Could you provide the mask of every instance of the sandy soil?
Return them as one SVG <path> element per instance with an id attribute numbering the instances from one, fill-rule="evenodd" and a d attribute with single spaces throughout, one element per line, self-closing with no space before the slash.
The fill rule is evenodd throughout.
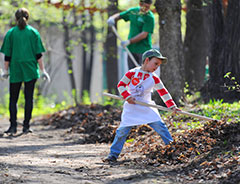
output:
<path id="1" fill-rule="evenodd" d="M 49 127 L 41 125 L 37 121 L 33 122 L 31 126 L 33 133 L 27 134 L 21 134 L 22 128 L 20 124 L 18 127 L 18 133 L 12 136 L 8 136 L 2 133 L 9 127 L 8 119 L 0 119 L 0 183 L 9 183 L 13 184 L 18 183 L 36 184 L 40 183 L 43 184 L 48 183 L 55 184 L 64 183 L 72 184 L 70 183 L 98 184 L 102 183 L 107 184 L 128 184 L 136 183 L 141 184 L 166 183 L 182 183 L 175 180 L 175 176 L 169 176 L 166 172 L 159 170 L 155 170 L 153 167 L 147 168 L 134 164 L 130 161 L 133 157 L 137 157 L 137 155 L 128 155 L 129 161 L 125 158 L 120 158 L 116 164 L 107 164 L 102 162 L 102 159 L 106 157 L 109 151 L 110 144 L 79 144 L 79 140 L 78 135 L 73 135 L 66 134 L 67 129 L 53 129 Z"/>

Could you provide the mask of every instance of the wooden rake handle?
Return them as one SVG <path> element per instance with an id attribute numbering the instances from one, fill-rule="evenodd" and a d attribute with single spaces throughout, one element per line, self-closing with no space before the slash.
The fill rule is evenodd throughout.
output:
<path id="1" fill-rule="evenodd" d="M 136 67 L 140 66 L 139 65 L 135 59 L 132 54 L 127 47 L 124 47 L 124 48 L 127 52 L 129 56 L 133 62 Z M 115 34 L 120 41 L 123 41 L 117 31 L 115 27 L 116 26 L 112 26 L 112 29 Z"/>
<path id="2" fill-rule="evenodd" d="M 181 114 L 189 116 L 200 119 L 207 121 L 218 121 L 218 120 L 211 118 L 195 114 L 184 111 L 177 111 L 178 114 Z M 174 111 L 170 109 L 159 105 L 155 105 L 142 102 L 138 101 L 135 101 L 136 104 L 142 105 L 144 106 L 156 108 L 163 111 L 173 112 Z M 103 95 L 111 98 L 124 101 L 124 99 L 122 97 L 108 93 L 103 93 Z"/>

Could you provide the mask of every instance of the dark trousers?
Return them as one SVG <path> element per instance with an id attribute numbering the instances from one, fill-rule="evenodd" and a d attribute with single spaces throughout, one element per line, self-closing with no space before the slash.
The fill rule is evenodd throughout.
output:
<path id="1" fill-rule="evenodd" d="M 133 56 L 138 64 L 141 66 L 142 62 L 142 54 L 140 54 L 132 53 Z M 129 70 L 136 67 L 131 58 L 128 56 L 128 64 Z"/>
<path id="2" fill-rule="evenodd" d="M 36 79 L 35 79 L 28 82 L 24 82 L 24 89 L 25 103 L 24 120 L 23 125 L 25 128 L 29 128 L 29 123 L 31 119 L 32 115 L 33 103 L 33 96 Z M 11 126 L 16 127 L 17 125 L 17 103 L 19 96 L 20 91 L 22 83 L 23 82 L 19 82 L 17 83 L 10 83 L 10 90 L 9 88 L 10 94 L 10 101 L 9 106 L 10 116 L 10 120 Z"/>

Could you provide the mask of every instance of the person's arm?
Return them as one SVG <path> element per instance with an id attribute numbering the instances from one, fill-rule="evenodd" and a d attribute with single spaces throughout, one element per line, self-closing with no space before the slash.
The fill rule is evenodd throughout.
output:
<path id="1" fill-rule="evenodd" d="M 115 20 L 115 22 L 116 22 L 121 19 L 120 14 L 121 13 L 117 13 L 111 16 L 109 16 Z"/>
<path id="2" fill-rule="evenodd" d="M 134 37 L 129 40 L 130 42 L 130 44 L 139 42 L 140 41 L 144 39 L 148 36 L 149 33 L 147 32 L 142 32 L 140 33 Z"/>
<path id="3" fill-rule="evenodd" d="M 121 13 L 117 13 L 113 15 L 108 18 L 107 22 L 109 26 L 114 26 L 116 22 L 120 19 L 121 19 L 120 14 Z"/>
<path id="4" fill-rule="evenodd" d="M 157 91 L 159 95 L 162 99 L 168 108 L 177 108 L 177 107 L 171 96 L 160 79 L 159 77 L 155 76 L 153 76 L 155 83 L 155 88 Z"/>
<path id="5" fill-rule="evenodd" d="M 37 62 L 38 60 L 40 70 L 43 72 L 45 71 L 44 63 L 43 62 L 42 58 L 43 57 L 39 58 L 38 58 Z"/>
<path id="6" fill-rule="evenodd" d="M 4 68 L 3 72 L 1 69 L 0 73 L 0 77 L 4 79 L 8 79 L 9 75 L 8 68 L 9 70 L 9 65 L 10 59 L 8 62 L 8 58 L 5 57 Z"/>
<path id="7" fill-rule="evenodd" d="M 8 74 L 9 65 L 9 61 L 5 61 L 4 64 L 4 69 Z"/>
<path id="8" fill-rule="evenodd" d="M 122 78 L 119 82 L 117 86 L 119 92 L 124 99 L 128 101 L 128 103 L 133 104 L 135 104 L 134 100 L 135 102 L 135 100 L 128 91 L 127 88 L 127 84 L 128 86 L 131 81 L 132 76 L 136 73 L 129 71 L 122 77 Z"/>
<path id="9" fill-rule="evenodd" d="M 125 41 L 121 41 L 121 45 L 122 47 L 126 47 L 131 44 L 136 43 L 144 39 L 148 36 L 148 32 L 142 32 L 140 33 L 134 37 L 130 39 Z"/>
<path id="10" fill-rule="evenodd" d="M 41 78 L 42 77 L 45 81 L 46 79 L 49 83 L 51 80 L 51 79 L 48 73 L 46 72 L 43 60 L 41 56 L 39 55 L 37 55 L 37 60 L 39 64 L 39 67 L 42 72 Z"/>
<path id="11" fill-rule="evenodd" d="M 172 98 L 170 94 L 167 90 L 162 82 L 159 77 L 155 76 L 153 76 L 155 83 L 155 88 L 160 96 L 163 100 L 167 107 L 171 109 L 171 111 L 172 109 L 174 114 L 178 112 L 176 111 L 181 111 L 177 106 Z"/>

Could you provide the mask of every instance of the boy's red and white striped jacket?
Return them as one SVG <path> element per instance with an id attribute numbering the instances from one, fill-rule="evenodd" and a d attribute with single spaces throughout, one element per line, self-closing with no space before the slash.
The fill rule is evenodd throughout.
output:
<path id="1" fill-rule="evenodd" d="M 176 106 L 176 105 L 171 96 L 160 79 L 156 74 L 152 73 L 152 74 L 155 84 L 154 88 L 155 88 L 160 96 L 161 97 L 168 108 L 172 108 L 172 107 Z M 131 95 L 128 91 L 127 88 L 134 76 L 137 69 L 138 68 L 134 68 L 134 69 L 129 70 L 122 78 L 119 82 L 117 86 L 118 88 L 118 90 L 122 97 L 127 100 Z M 147 80 L 146 79 L 151 76 L 147 73 L 144 73 L 140 71 L 139 70 L 138 77 L 143 77 L 143 80 Z"/>

